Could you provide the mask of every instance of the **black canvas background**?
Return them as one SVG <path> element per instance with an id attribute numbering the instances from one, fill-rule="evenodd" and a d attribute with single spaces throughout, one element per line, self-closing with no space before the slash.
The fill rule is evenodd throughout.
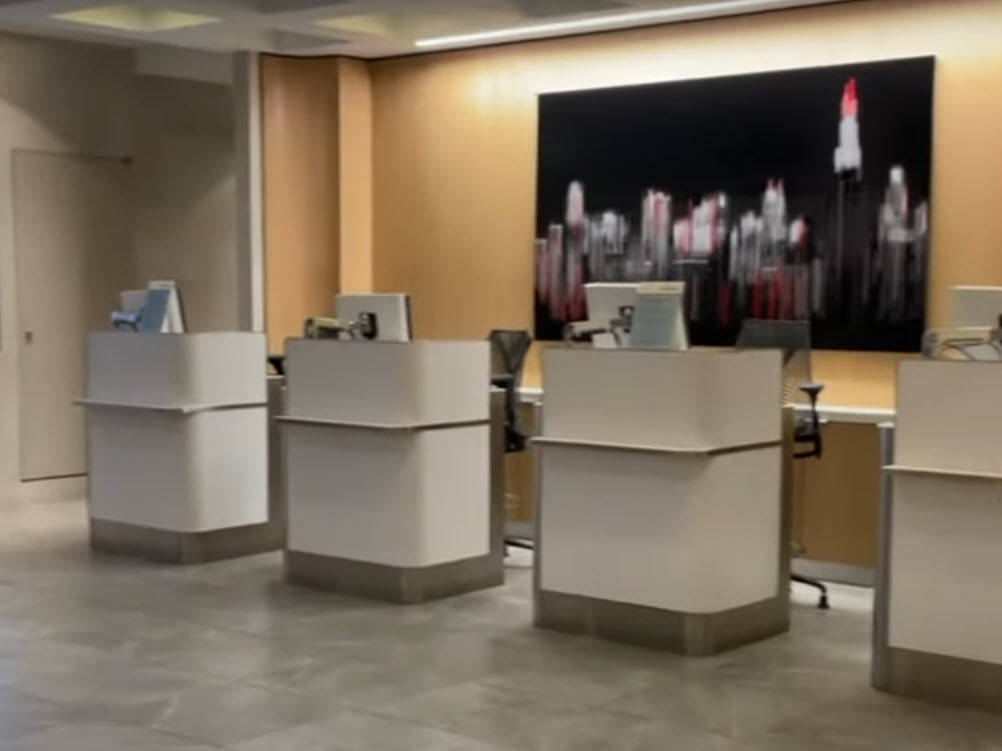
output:
<path id="1" fill-rule="evenodd" d="M 583 182 L 588 213 L 614 209 L 627 215 L 633 228 L 638 227 L 641 198 L 648 187 L 671 193 L 674 212 L 713 191 L 725 191 L 731 202 L 732 219 L 748 210 L 761 211 L 761 196 L 768 178 L 783 178 L 789 219 L 804 214 L 814 220 L 822 238 L 836 187 L 832 154 L 837 145 L 842 89 L 849 77 L 858 78 L 865 214 L 875 220 L 892 164 L 905 166 L 912 207 L 930 198 L 934 59 L 926 57 L 541 95 L 539 99 L 539 134 L 537 200 L 537 237 L 545 237 L 548 224 L 563 221 L 568 184 L 575 180 Z M 838 321 L 814 330 L 815 347 L 917 350 L 924 322 L 917 322 L 906 331 L 840 330 Z M 560 338 L 560 326 L 549 320 L 545 310 L 536 307 L 537 338 Z M 734 332 L 692 332 L 696 344 L 725 344 Z"/>

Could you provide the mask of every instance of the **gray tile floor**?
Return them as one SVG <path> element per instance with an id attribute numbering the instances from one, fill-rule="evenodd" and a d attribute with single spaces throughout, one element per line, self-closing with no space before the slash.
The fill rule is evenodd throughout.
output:
<path id="1" fill-rule="evenodd" d="M 868 687 L 870 603 L 867 591 L 838 587 L 829 613 L 814 610 L 810 592 L 797 593 L 792 633 L 712 659 L 687 659 L 531 629 L 529 560 L 512 559 L 506 587 L 417 607 L 381 605 L 285 586 L 278 554 L 189 568 L 164 567 L 88 553 L 81 502 L 0 502 L 0 748 L 4 751 L 172 751 L 227 748 L 236 751 L 337 751 L 644 750 L 943 749 L 1002 750 L 1002 717 L 883 696 Z"/>

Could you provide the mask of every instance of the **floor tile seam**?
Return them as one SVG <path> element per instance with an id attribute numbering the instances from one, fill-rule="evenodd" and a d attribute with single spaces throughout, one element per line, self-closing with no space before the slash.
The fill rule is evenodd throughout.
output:
<path id="1" fill-rule="evenodd" d="M 411 700 L 427 694 L 460 687 L 466 685 L 473 687 L 485 687 L 498 692 L 512 696 L 525 698 L 525 695 L 509 687 L 501 687 L 485 684 L 482 679 L 474 679 L 435 688 L 419 692 L 409 699 L 402 699 L 377 708 L 372 708 L 368 711 L 394 719 L 409 719 L 405 716 L 393 714 L 393 709 Z M 557 712 L 549 719 L 568 718 L 589 710 L 585 708 L 575 707 L 568 704 L 563 704 L 551 707 Z M 434 726 L 455 733 L 450 727 L 441 725 Z M 539 699 L 540 697 L 534 696 L 529 698 Z"/>
<path id="2" fill-rule="evenodd" d="M 84 719 L 72 721 L 61 720 L 17 738 L 19 744 L 36 736 L 40 736 L 53 730 L 62 728 L 71 729 L 77 729 L 81 728 L 102 730 L 141 730 L 154 733 L 189 744 L 196 744 L 203 747 L 223 750 L 225 747 L 213 742 L 178 732 L 164 729 L 148 723 L 134 723 L 122 721 L 110 721 L 105 718 L 98 720 L 90 720 Z"/>
<path id="3" fill-rule="evenodd" d="M 577 709 L 584 711 L 591 710 L 619 712 L 610 708 L 613 704 L 624 699 L 632 690 L 626 690 L 621 694 L 595 701 L 587 701 L 565 702 L 569 705 L 573 703 Z M 527 687 L 518 689 L 525 694 L 543 700 L 551 699 L 552 693 Z M 495 689 L 511 690 L 511 687 L 493 681 L 494 676 L 480 679 L 481 682 Z M 561 704 L 567 700 L 560 700 Z"/>
<path id="4" fill-rule="evenodd" d="M 489 742 L 476 736 L 465 733 L 460 730 L 444 724 L 428 723 L 419 721 L 409 717 L 393 714 L 384 709 L 365 709 L 353 708 L 353 709 L 379 719 L 405 724 L 422 729 L 445 733 L 460 738 L 472 741 L 498 751 L 527 751 L 523 749 L 508 745 L 501 745 L 493 741 Z"/>

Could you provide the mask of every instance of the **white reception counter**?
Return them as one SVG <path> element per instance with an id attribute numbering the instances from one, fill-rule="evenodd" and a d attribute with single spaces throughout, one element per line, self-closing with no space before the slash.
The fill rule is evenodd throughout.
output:
<path id="1" fill-rule="evenodd" d="M 181 335 L 142 334 L 110 331 L 90 335 L 87 397 L 79 402 L 88 408 L 89 514 L 94 548 L 182 563 L 193 563 L 280 548 L 281 529 L 269 521 L 265 336 L 248 333 L 212 333 Z"/>
<path id="2" fill-rule="evenodd" d="M 287 347 L 286 458 L 289 529 L 286 562 L 290 580 L 354 594 L 401 602 L 415 602 L 499 584 L 503 581 L 503 495 L 495 486 L 500 480 L 500 459 L 493 451 L 489 378 L 489 351 L 487 342 L 420 341 L 411 343 L 290 340 Z"/>
<path id="3" fill-rule="evenodd" d="M 785 496 L 780 353 L 771 351 L 686 353 L 553 348 L 544 352 L 543 432 L 535 442 L 541 451 L 535 615 L 536 625 L 660 647 L 686 654 L 710 654 L 788 629 L 789 516 Z"/>
<path id="4" fill-rule="evenodd" d="M 874 685 L 891 693 L 967 704 L 1002 712 L 1002 584 L 997 573 L 1002 569 L 1002 427 L 1002 367 L 995 362 L 905 362 L 899 368 L 897 419 L 882 508 L 881 562 L 876 596 L 874 634 Z"/>

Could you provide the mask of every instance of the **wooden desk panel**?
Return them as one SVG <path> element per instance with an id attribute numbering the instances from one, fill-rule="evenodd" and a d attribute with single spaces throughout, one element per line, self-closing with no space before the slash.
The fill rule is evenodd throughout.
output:
<path id="1" fill-rule="evenodd" d="M 824 426 L 824 455 L 820 460 L 811 459 L 796 461 L 793 468 L 794 516 L 794 540 L 805 549 L 802 554 L 806 559 L 857 566 L 872 567 L 876 565 L 878 541 L 878 521 L 881 473 L 878 429 L 876 425 L 862 424 L 830 423 Z"/>
<path id="2" fill-rule="evenodd" d="M 508 521 L 531 523 L 535 517 L 537 485 L 537 450 L 530 447 L 525 451 L 505 455 L 505 503 Z M 541 412 L 539 405 L 524 402 L 519 405 L 522 430 L 532 436 L 539 435 L 539 416 Z"/>

